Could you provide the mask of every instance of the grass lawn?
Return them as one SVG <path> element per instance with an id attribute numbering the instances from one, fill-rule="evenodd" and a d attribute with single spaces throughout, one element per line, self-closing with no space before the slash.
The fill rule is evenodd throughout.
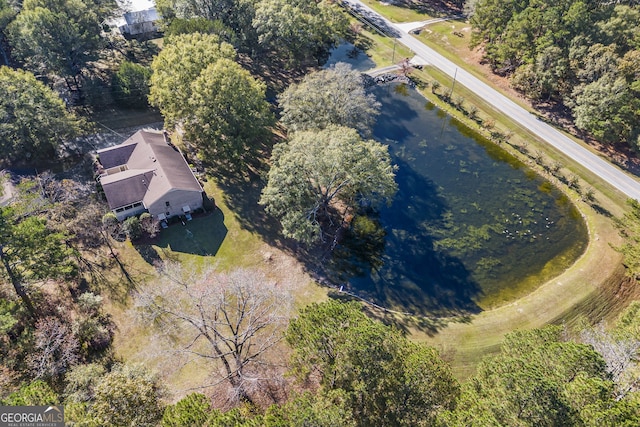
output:
<path id="1" fill-rule="evenodd" d="M 393 22 L 416 22 L 430 19 L 437 15 L 425 5 L 420 5 L 416 1 L 416 7 L 412 9 L 405 7 L 396 6 L 379 0 L 362 0 L 365 4 L 374 10 L 390 19 Z"/>
<path id="2" fill-rule="evenodd" d="M 383 67 L 396 64 L 404 58 L 411 58 L 413 55 L 412 51 L 394 39 L 383 36 L 365 27 L 359 36 L 359 45 L 367 47 L 366 53 L 377 65 L 377 67 Z"/>
<path id="3" fill-rule="evenodd" d="M 551 181 L 557 183 L 577 205 L 589 227 L 590 241 L 587 251 L 573 266 L 524 297 L 502 306 L 481 313 L 471 318 L 441 319 L 433 323 L 414 319 L 398 318 L 391 320 L 410 332 L 413 339 L 438 347 L 444 356 L 451 361 L 456 376 L 463 380 L 474 373 L 476 364 L 485 356 L 497 351 L 504 334 L 516 329 L 540 327 L 548 323 L 561 323 L 572 324 L 583 317 L 593 322 L 614 318 L 631 300 L 640 298 L 640 292 L 624 275 L 620 254 L 611 247 L 620 243 L 620 238 L 609 217 L 600 213 L 581 201 L 578 194 L 550 177 Z M 504 148 L 544 175 L 543 169 L 531 159 L 532 152 L 541 155 L 541 164 L 550 165 L 558 161 L 562 166 L 560 173 L 565 176 L 576 175 L 580 177 L 582 189 L 591 185 L 595 190 L 597 203 L 604 212 L 616 216 L 621 215 L 625 208 L 625 197 L 584 168 L 552 149 L 461 85 L 456 85 L 454 94 L 463 97 L 463 109 L 457 109 L 431 92 L 430 83 L 435 80 L 440 83 L 439 93 L 452 86 L 452 79 L 431 66 L 415 72 L 412 76 L 425 84 L 422 91 L 429 100 L 476 131 L 487 133 L 479 124 L 489 119 L 495 122 L 494 130 L 511 135 L 508 144 L 503 144 Z M 463 59 L 472 55 L 467 46 L 470 28 L 466 22 L 448 21 L 430 26 L 419 35 L 420 39 L 446 56 L 491 84 L 491 80 L 482 67 L 470 65 Z M 478 108 L 477 119 L 472 121 L 466 113 L 472 105 Z M 515 100 L 525 107 L 527 102 Z M 439 330 L 433 334 L 433 324 Z M 460 33 L 464 37 L 456 36 L 454 32 Z M 376 54 L 385 55 L 379 49 Z"/>
<path id="4" fill-rule="evenodd" d="M 472 375 L 478 360 L 496 350 L 505 333 L 515 329 L 537 327 L 552 322 L 573 322 L 582 315 L 593 321 L 613 316 L 632 299 L 638 297 L 636 289 L 626 285 L 620 265 L 621 257 L 610 245 L 619 243 L 619 237 L 610 219 L 579 200 L 575 191 L 564 188 L 577 204 L 589 226 L 591 239 L 588 250 L 577 263 L 530 294 L 506 305 L 485 311 L 473 318 L 441 319 L 432 322 L 438 332 L 433 335 L 420 319 L 397 318 L 396 322 L 411 333 L 412 338 L 438 347 L 452 362 L 455 374 L 462 379 Z M 165 230 L 157 240 L 146 244 L 119 243 L 116 248 L 133 276 L 140 278 L 136 287 L 153 286 L 154 270 L 151 264 L 156 259 L 174 259 L 186 264 L 200 266 L 213 263 L 223 270 L 239 267 L 263 269 L 273 280 L 293 283 L 296 308 L 327 298 L 327 290 L 316 285 L 292 256 L 280 249 L 278 229 L 257 204 L 260 186 L 258 181 L 223 185 L 210 181 L 205 184 L 206 193 L 215 200 L 219 210 L 182 225 L 178 223 Z M 490 107 L 463 86 L 457 85 L 454 93 L 463 97 L 465 112 L 472 105 L 478 108 L 478 120 L 473 120 L 432 94 L 429 86 L 424 88 L 425 95 L 439 107 L 468 124 L 471 128 L 481 131 L 478 121 L 494 120 L 496 130 L 513 135 L 504 147 L 536 168 L 542 169 L 514 147 L 526 145 L 529 153 L 539 151 L 543 153 L 545 163 L 561 162 L 564 175 L 575 174 L 580 175 L 583 185 L 593 186 L 599 206 L 614 215 L 620 215 L 624 208 L 624 198 L 582 168 L 560 154 L 551 150 L 543 143 Z M 151 327 L 141 322 L 126 292 L 119 292 L 120 298 L 111 298 L 108 308 L 118 326 L 115 347 L 117 354 L 125 360 L 142 362 L 162 373 L 177 397 L 206 380 L 210 372 L 201 365 L 190 365 L 178 370 L 171 368 L 156 348 Z M 458 58 L 468 40 L 467 24 L 463 22 L 446 22 L 434 26 L 420 36 L 462 66 L 468 67 L 464 60 Z M 367 54 L 381 67 L 411 56 L 410 51 L 393 40 L 364 30 L 361 36 L 367 47 Z M 397 21 L 418 21 L 428 19 L 428 15 L 411 10 L 383 5 L 373 0 L 365 0 L 368 4 Z M 414 76 L 427 83 L 437 80 L 445 88 L 451 87 L 452 80 L 436 70 L 426 67 Z M 480 76 L 484 75 L 482 69 L 472 67 L 471 71 Z M 126 123 L 127 115 L 113 120 L 118 123 Z M 460 31 L 465 37 L 454 36 L 453 31 Z M 284 354 L 287 350 L 279 349 L 276 358 Z"/>
<path id="5" fill-rule="evenodd" d="M 212 213 L 197 217 L 183 225 L 179 222 L 162 231 L 160 236 L 153 242 L 133 245 L 129 242 L 118 243 L 117 248 L 120 257 L 135 278 L 140 278 L 136 284 L 138 290 L 154 284 L 155 273 L 151 263 L 158 260 L 174 260 L 186 265 L 201 266 L 215 264 L 221 270 L 243 267 L 261 269 L 273 280 L 279 283 L 288 283 L 292 285 L 295 307 L 299 308 L 327 298 L 327 290 L 318 286 L 303 270 L 301 265 L 289 255 L 265 242 L 269 237 L 246 228 L 236 213 L 231 210 L 226 201 L 232 201 L 234 195 L 225 193 L 210 179 L 205 185 L 205 192 L 214 199 L 218 208 Z M 130 297 L 126 294 L 125 298 L 110 298 L 107 308 L 118 327 L 114 345 L 117 355 L 127 361 L 141 363 L 160 373 L 174 394 L 173 398 L 177 399 L 186 394 L 187 390 L 207 382 L 211 373 L 210 369 L 203 364 L 196 363 L 177 368 L 158 348 L 152 326 L 145 324 L 138 315 Z M 281 354 L 287 349 L 279 348 L 273 351 L 279 361 L 287 358 Z M 239 187 L 235 190 L 238 194 L 247 193 L 246 189 Z M 255 211 L 260 211 L 259 206 L 254 206 Z"/>

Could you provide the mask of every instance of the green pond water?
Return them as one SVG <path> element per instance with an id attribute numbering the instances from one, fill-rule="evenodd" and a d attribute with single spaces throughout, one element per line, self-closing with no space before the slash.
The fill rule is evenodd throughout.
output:
<path id="1" fill-rule="evenodd" d="M 394 83 L 372 89 L 383 106 L 373 133 L 375 139 L 388 145 L 393 161 L 398 167 L 396 178 L 399 190 L 392 204 L 379 212 L 355 217 L 352 229 L 336 249 L 329 268 L 333 279 L 358 295 L 386 307 L 420 314 L 474 312 L 502 304 L 526 293 L 571 265 L 585 250 L 588 239 L 586 227 L 579 213 L 566 197 L 512 156 L 476 134 L 429 103 L 416 90 Z"/>

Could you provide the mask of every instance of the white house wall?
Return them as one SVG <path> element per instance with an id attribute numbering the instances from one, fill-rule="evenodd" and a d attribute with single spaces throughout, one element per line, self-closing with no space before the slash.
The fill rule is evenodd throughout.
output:
<path id="1" fill-rule="evenodd" d="M 118 212 L 117 212 L 115 208 L 112 212 L 116 215 L 117 219 L 122 222 L 123 221 L 127 218 L 133 216 L 138 215 L 146 211 L 144 205 L 138 207 Z"/>
<path id="2" fill-rule="evenodd" d="M 203 204 L 203 197 L 201 192 L 182 190 L 176 189 L 170 191 L 153 203 L 147 206 L 149 213 L 155 217 L 159 214 L 163 213 L 168 217 L 180 215 L 184 215 L 183 206 L 189 206 L 192 211 L 201 208 Z M 169 207 L 166 206 L 166 202 L 169 202 Z"/>

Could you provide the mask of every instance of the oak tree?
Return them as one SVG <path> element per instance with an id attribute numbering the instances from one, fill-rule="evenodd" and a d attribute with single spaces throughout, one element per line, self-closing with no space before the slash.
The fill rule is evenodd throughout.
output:
<path id="1" fill-rule="evenodd" d="M 191 85 L 192 96 L 189 102 L 190 113 L 185 117 L 184 127 L 186 139 L 196 147 L 203 157 L 213 163 L 227 163 L 238 169 L 243 158 L 252 158 L 265 139 L 269 139 L 269 127 L 273 125 L 274 118 L 265 99 L 266 86 L 252 77 L 250 73 L 231 60 L 222 58 L 206 67 Z"/>
<path id="2" fill-rule="evenodd" d="M 63 102 L 54 92 L 37 80 L 33 74 L 20 70 L 14 70 L 1 65 L 0 70 L 0 150 L 2 154 L 2 160 L 6 165 L 20 161 L 30 161 L 57 158 L 60 146 L 66 141 L 77 135 L 80 129 L 78 119 L 72 114 L 67 111 Z"/>
<path id="3" fill-rule="evenodd" d="M 267 186 L 263 189 L 260 201 L 268 212 L 280 220 L 285 236 L 307 243 L 325 240 L 327 234 L 341 226 L 345 215 L 364 202 L 375 206 L 391 201 L 397 189 L 394 169 L 386 146 L 372 140 L 363 141 L 355 130 L 343 127 L 330 126 L 323 130 L 299 132 L 295 133 L 288 142 L 278 144 L 273 148 L 272 166 L 269 172 Z"/>
<path id="4" fill-rule="evenodd" d="M 76 89 L 80 83 L 82 73 L 90 62 L 98 59 L 98 53 L 103 46 L 102 39 L 102 22 L 111 16 L 117 8 L 115 0 L 24 0 L 20 13 L 7 28 L 8 37 L 15 56 L 25 63 L 26 67 L 33 72 L 46 75 L 53 74 L 65 78 L 70 89 Z"/>
<path id="5" fill-rule="evenodd" d="M 217 35 L 194 33 L 168 37 L 165 41 L 165 46 L 153 61 L 149 100 L 152 105 L 159 108 L 164 117 L 166 127 L 172 128 L 190 115 L 190 101 L 194 95 L 192 84 L 209 65 L 214 63 L 220 58 L 234 59 L 237 54 L 230 44 L 221 41 Z"/>
<path id="6" fill-rule="evenodd" d="M 293 0 L 260 0 L 255 7 L 255 16 L 252 24 L 257 33 L 259 46 L 284 60 L 292 68 L 299 68 L 305 65 L 317 65 L 323 63 L 328 57 L 330 50 L 338 44 L 341 35 L 345 34 L 348 22 L 344 16 L 336 9 L 337 5 L 325 0 L 317 1 Z"/>
<path id="7" fill-rule="evenodd" d="M 372 127 L 379 112 L 380 104 L 372 93 L 366 93 L 363 76 L 360 72 L 353 70 L 349 64 L 339 63 L 333 67 L 307 75 L 300 84 L 293 84 L 278 97 L 279 104 L 282 109 L 281 121 L 290 129 L 294 131 L 317 129 L 323 129 L 330 125 L 344 126 L 356 129 L 363 135 L 370 135 Z"/>

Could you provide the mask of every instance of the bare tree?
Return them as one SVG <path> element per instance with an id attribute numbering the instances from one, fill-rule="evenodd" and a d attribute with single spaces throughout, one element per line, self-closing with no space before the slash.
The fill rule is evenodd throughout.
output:
<path id="1" fill-rule="evenodd" d="M 593 328 L 584 329 L 580 334 L 581 341 L 592 346 L 595 350 L 601 354 L 607 365 L 607 371 L 616 385 L 616 395 L 617 400 L 624 398 L 628 393 L 637 390 L 640 386 L 640 378 L 637 371 L 638 363 L 638 358 L 640 354 L 640 340 L 631 337 L 619 338 L 606 331 L 602 323 Z"/>
<path id="2" fill-rule="evenodd" d="M 164 264 L 161 269 L 161 280 L 138 294 L 137 301 L 147 319 L 152 320 L 162 333 L 174 343 L 173 351 L 179 354 L 214 362 L 221 379 L 229 384 L 233 391 L 232 401 L 251 401 L 250 392 L 256 388 L 261 379 L 264 366 L 269 364 L 265 357 L 268 350 L 281 340 L 291 312 L 291 298 L 287 288 L 271 282 L 260 272 L 243 269 L 235 270 L 226 274 L 218 273 L 211 267 L 199 272 L 173 264 Z"/>
<path id="3" fill-rule="evenodd" d="M 46 317 L 39 320 L 36 325 L 35 338 L 35 352 L 30 355 L 28 359 L 28 364 L 36 378 L 56 378 L 67 371 L 67 369 L 78 361 L 79 357 L 79 343 L 77 339 L 73 334 L 70 327 L 55 317 Z"/>
<path id="4" fill-rule="evenodd" d="M 404 58 L 402 61 L 397 64 L 399 68 L 398 69 L 398 75 L 399 75 L 406 78 L 413 70 L 413 68 L 410 62 L 409 58 Z"/>

